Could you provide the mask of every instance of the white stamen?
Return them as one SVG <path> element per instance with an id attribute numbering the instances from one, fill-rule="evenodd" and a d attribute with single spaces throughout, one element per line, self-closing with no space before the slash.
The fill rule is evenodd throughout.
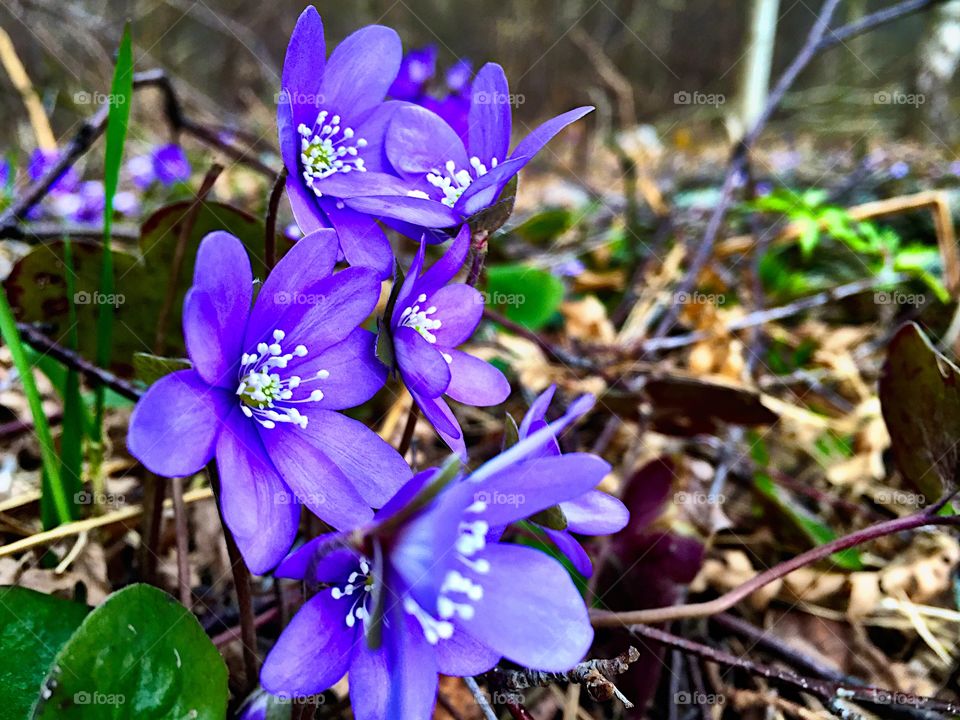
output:
<path id="1" fill-rule="evenodd" d="M 469 158 L 470 170 L 457 168 L 455 162 L 451 160 L 445 161 L 443 169 L 435 168 L 425 176 L 428 183 L 441 192 L 443 197 L 437 198 L 444 204 L 452 208 L 466 190 L 474 181 L 488 172 L 488 167 L 476 156 Z M 413 197 L 429 199 L 430 195 L 422 190 L 411 190 L 406 195 Z M 490 162 L 490 169 L 497 167 L 498 162 L 496 158 L 492 158 Z"/>
<path id="2" fill-rule="evenodd" d="M 322 191 L 314 187 L 314 182 L 338 173 L 347 173 L 353 171 L 366 172 L 364 161 L 359 153 L 367 144 L 365 139 L 355 137 L 355 131 L 349 127 L 341 127 L 341 118 L 337 114 L 328 120 L 329 113 L 325 110 L 319 113 L 312 129 L 302 122 L 297 129 L 301 137 L 301 152 L 300 157 L 303 168 L 303 177 L 306 183 L 318 197 L 323 197 Z"/>

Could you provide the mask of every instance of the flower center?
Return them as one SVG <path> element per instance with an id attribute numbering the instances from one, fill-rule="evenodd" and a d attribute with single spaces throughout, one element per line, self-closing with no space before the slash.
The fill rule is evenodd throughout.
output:
<path id="1" fill-rule="evenodd" d="M 329 111 L 323 110 L 318 115 L 313 128 L 309 128 L 303 123 L 299 124 L 298 131 L 301 136 L 301 160 L 303 167 L 303 179 L 319 198 L 323 193 L 313 186 L 314 182 L 325 178 L 339 172 L 366 171 L 363 160 L 359 155 L 360 150 L 368 144 L 364 138 L 355 138 L 355 131 L 349 127 L 341 127 L 341 119 L 339 115 L 333 115 L 328 122 Z"/>
<path id="2" fill-rule="evenodd" d="M 473 172 L 467 169 L 457 169 L 456 164 L 451 160 L 446 162 L 443 170 L 435 169 L 426 175 L 427 181 L 434 187 L 441 191 L 443 198 L 439 201 L 452 208 L 474 180 L 486 174 L 489 169 L 475 156 L 470 159 L 470 165 Z M 408 196 L 429 199 L 428 193 L 418 190 L 408 191 Z M 491 169 L 497 167 L 498 160 L 494 157 L 490 163 Z"/>
<path id="3" fill-rule="evenodd" d="M 372 589 L 372 581 L 369 562 L 365 558 L 361 558 L 359 562 L 359 571 L 354 571 L 348 576 L 346 585 L 339 587 L 335 586 L 331 588 L 331 595 L 336 600 L 356 594 L 356 598 L 351 605 L 345 618 L 346 625 L 352 629 L 355 625 L 357 620 L 365 621 L 369 616 L 366 606 L 369 595 Z"/>
<path id="4" fill-rule="evenodd" d="M 427 299 L 426 294 L 420 294 L 417 299 L 417 303 L 408 307 L 402 312 L 399 324 L 413 329 L 431 344 L 436 344 L 436 337 L 432 331 L 439 329 L 443 321 L 429 317 L 438 311 L 435 305 L 422 310 L 419 303 L 425 303 Z"/>
<path id="5" fill-rule="evenodd" d="M 475 609 L 474 604 L 483 598 L 484 592 L 483 586 L 472 580 L 457 569 L 448 572 L 443 581 L 437 603 L 437 618 L 427 612 L 409 596 L 404 598 L 403 606 L 405 611 L 417 619 L 428 642 L 435 645 L 442 639 L 449 639 L 454 631 L 453 618 L 468 620 L 474 617 Z M 485 547 L 489 524 L 482 520 L 460 522 L 460 534 L 455 545 L 457 561 L 474 573 L 482 575 L 489 572 L 490 566 L 486 559 L 472 559 L 474 555 Z M 467 513 L 479 513 L 486 509 L 486 504 L 477 501 L 467 509 Z"/>
<path id="6" fill-rule="evenodd" d="M 320 389 L 313 390 L 307 397 L 294 398 L 294 391 L 301 386 L 329 378 L 329 372 L 321 369 L 311 378 L 304 380 L 295 374 L 285 378 L 277 371 L 285 369 L 292 359 L 305 357 L 308 353 L 306 346 L 298 345 L 290 352 L 285 353 L 281 344 L 285 336 L 283 330 L 275 329 L 272 334 L 274 343 L 259 342 L 255 353 L 244 353 L 241 360 L 239 383 L 236 393 L 240 400 L 242 412 L 246 417 L 255 419 L 263 428 L 272 429 L 279 423 L 291 423 L 305 429 L 309 418 L 301 413 L 295 405 L 304 403 L 317 402 L 323 399 L 324 395 Z"/>

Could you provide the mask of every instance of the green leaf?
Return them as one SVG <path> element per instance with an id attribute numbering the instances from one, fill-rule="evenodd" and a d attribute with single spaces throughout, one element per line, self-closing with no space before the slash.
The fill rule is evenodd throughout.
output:
<path id="1" fill-rule="evenodd" d="M 34 423 L 34 430 L 40 445 L 43 472 L 49 480 L 44 490 L 49 490 L 57 518 L 62 524 L 72 520 L 73 508 L 63 486 L 60 473 L 60 467 L 49 424 L 33 374 L 33 368 L 28 361 L 24 346 L 20 338 L 13 313 L 5 293 L 0 293 L 0 334 L 8 347 L 20 377 Z"/>
<path id="2" fill-rule="evenodd" d="M 510 217 L 513 211 L 518 182 L 518 176 L 514 175 L 501 192 L 496 202 L 468 219 L 472 235 L 484 234 L 488 236 L 504 225 Z"/>
<path id="3" fill-rule="evenodd" d="M 487 272 L 487 294 L 486 301 L 490 307 L 501 312 L 510 319 L 532 330 L 538 330 L 548 323 L 557 311 L 564 297 L 565 288 L 561 280 L 547 271 L 520 264 L 488 265 Z"/>
<path id="4" fill-rule="evenodd" d="M 125 26 L 119 50 L 108 102 L 104 179 L 105 202 L 104 207 L 104 232 L 101 271 L 99 291 L 108 298 L 114 294 L 114 270 L 111 243 L 112 224 L 114 211 L 114 198 L 117 189 L 128 128 L 133 87 L 133 59 L 130 26 L 128 22 Z M 96 332 L 96 364 L 101 367 L 109 367 L 112 347 L 111 341 L 114 321 L 114 306 L 109 303 L 99 303 Z M 95 428 L 97 438 L 101 436 L 105 403 L 105 390 L 101 385 L 96 394 Z"/>
<path id="5" fill-rule="evenodd" d="M 534 523 L 543 527 L 558 531 L 565 530 L 568 526 L 568 521 L 560 506 L 556 505 L 539 512 L 529 518 Z"/>
<path id="6" fill-rule="evenodd" d="M 570 229 L 582 214 L 569 208 L 559 207 L 546 209 L 530 217 L 512 231 L 529 242 L 534 243 L 544 243 L 554 239 Z"/>
<path id="7" fill-rule="evenodd" d="M 930 502 L 939 497 L 945 488 L 954 489 L 960 472 L 960 446 L 956 443 L 960 435 L 960 369 L 936 350 L 921 329 L 915 323 L 909 323 L 900 328 L 890 343 L 887 359 L 880 378 L 879 395 L 882 413 L 890 435 L 894 460 L 904 479 Z"/>
<path id="8" fill-rule="evenodd" d="M 767 498 L 771 501 L 816 545 L 822 545 L 835 540 L 837 536 L 831 528 L 801 505 L 774 483 L 772 479 L 765 473 L 760 472 L 755 475 L 754 480 L 755 487 Z M 862 570 L 863 566 L 856 549 L 850 548 L 830 555 L 831 559 L 840 567 L 847 570 L 855 571 Z"/>
<path id="9" fill-rule="evenodd" d="M 138 352 L 133 355 L 133 363 L 136 378 L 149 386 L 164 376 L 177 371 L 191 368 L 192 364 L 188 359 L 164 357 L 142 352 Z"/>
<path id="10" fill-rule="evenodd" d="M 140 254 L 114 251 L 112 255 L 117 280 L 114 294 L 106 296 L 99 291 L 103 247 L 97 243 L 72 241 L 73 261 L 76 276 L 74 293 L 70 295 L 76 302 L 80 355 L 96 363 L 96 331 L 99 305 L 112 304 L 116 323 L 113 329 L 110 369 L 121 376 L 130 377 L 134 374 L 133 355 L 146 349 L 158 351 L 154 345 L 161 309 L 166 302 L 167 288 L 173 281 L 172 269 L 181 231 L 191 202 L 183 201 L 160 209 L 146 220 L 141 229 Z M 5 284 L 10 301 L 22 321 L 43 323 L 52 338 L 63 337 L 70 328 L 68 288 L 64 242 L 56 241 L 34 249 L 15 264 Z M 192 282 L 196 252 L 202 238 L 215 230 L 223 230 L 239 237 L 250 251 L 255 276 L 263 277 L 266 271 L 261 261 L 264 232 L 262 223 L 241 210 L 220 203 L 205 202 L 200 205 L 192 231 L 187 239 L 166 326 L 163 345 L 158 354 L 169 357 L 185 356 L 185 349 L 180 330 L 183 299 Z"/>
<path id="11" fill-rule="evenodd" d="M 47 675 L 44 695 L 37 702 L 34 717 L 40 720 L 93 720 L 121 718 L 221 720 L 226 716 L 227 696 L 227 670 L 222 658 L 192 613 L 165 593 L 151 586 L 138 584 L 120 590 L 91 612 L 57 655 Z"/>
<path id="12" fill-rule="evenodd" d="M 89 612 L 89 608 L 84 605 L 20 587 L 0 587 L 0 685 L 4 699 L 2 715 L 8 718 L 26 718 L 40 694 L 44 678 L 58 651 L 67 641 Z"/>

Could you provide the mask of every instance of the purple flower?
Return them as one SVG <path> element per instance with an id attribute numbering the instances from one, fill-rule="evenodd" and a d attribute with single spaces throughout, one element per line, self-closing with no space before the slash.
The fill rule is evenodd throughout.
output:
<path id="1" fill-rule="evenodd" d="M 467 59 L 460 59 L 449 68 L 445 75 L 446 84 L 448 89 L 451 93 L 468 93 L 470 80 L 473 73 L 473 69 L 471 61 Z"/>
<path id="2" fill-rule="evenodd" d="M 222 484 L 220 497 L 224 517 L 252 571 L 261 573 L 273 567 L 288 552 L 298 529 L 301 502 L 334 528 L 352 527 L 373 517 L 370 507 L 381 507 L 410 476 L 410 469 L 397 452 L 364 425 L 335 411 L 362 404 L 382 387 L 387 372 L 374 355 L 374 335 L 358 326 L 374 311 L 381 284 L 370 269 L 352 268 L 333 274 L 338 244 L 334 231 L 323 230 L 302 239 L 281 260 L 262 285 L 252 310 L 253 274 L 243 243 L 226 232 L 213 232 L 203 240 L 198 251 L 193 285 L 184 299 L 183 331 L 193 369 L 171 373 L 152 385 L 136 407 L 130 421 L 128 448 L 150 470 L 164 476 L 187 476 L 200 470 L 215 454 Z"/>
<path id="3" fill-rule="evenodd" d="M 141 190 L 147 190 L 156 180 L 156 176 L 153 159 L 151 155 L 138 155 L 129 159 L 125 165 L 126 171 L 131 180 L 136 187 Z"/>
<path id="4" fill-rule="evenodd" d="M 105 192 L 103 182 L 96 180 L 82 181 L 74 191 L 56 194 L 51 196 L 50 210 L 58 217 L 81 223 L 92 223 L 102 220 L 105 204 Z"/>
<path id="5" fill-rule="evenodd" d="M 6 158 L 0 157 L 0 192 L 5 193 L 11 183 L 13 173 L 11 163 Z"/>
<path id="6" fill-rule="evenodd" d="M 488 63 L 479 72 L 473 82 L 466 143 L 437 113 L 421 107 L 406 105 L 396 110 L 387 130 L 385 141 L 385 153 L 392 169 L 404 180 L 405 197 L 396 197 L 386 193 L 380 196 L 356 197 L 345 200 L 348 206 L 391 221 L 400 230 L 411 237 L 419 238 L 424 229 L 454 227 L 495 203 L 506 185 L 561 129 L 590 112 L 593 108 L 581 107 L 551 119 L 533 131 L 509 153 L 512 128 L 511 97 L 504 72 L 499 65 Z"/>
<path id="7" fill-rule="evenodd" d="M 297 223 L 305 234 L 331 226 L 339 231 L 341 253 L 351 265 L 374 268 L 384 280 L 393 270 L 393 251 L 383 229 L 371 218 L 347 207 L 341 199 L 358 194 L 394 194 L 403 192 L 396 177 L 384 173 L 383 138 L 388 121 L 400 103 L 382 102 L 400 67 L 402 48 L 396 32 L 383 26 L 367 26 L 349 36 L 326 58 L 324 27 L 315 7 L 310 6 L 301 14 L 287 49 L 278 101 L 278 132 L 282 155 L 288 174 L 286 189 Z"/>
<path id="8" fill-rule="evenodd" d="M 171 143 L 156 148 L 152 154 L 153 171 L 156 179 L 164 186 L 168 187 L 178 183 L 184 183 L 190 179 L 191 171 L 191 166 L 185 152 L 181 146 L 175 143 Z"/>
<path id="9" fill-rule="evenodd" d="M 35 182 L 45 175 L 59 160 L 61 156 L 60 151 L 49 151 L 37 148 L 32 154 L 28 166 L 28 177 Z M 80 181 L 79 176 L 75 168 L 71 166 L 64 170 L 51 186 L 51 193 L 68 193 L 76 190 Z"/>
<path id="10" fill-rule="evenodd" d="M 402 59 L 398 74 L 387 92 L 392 99 L 418 102 L 425 95 L 428 83 L 435 77 L 438 50 L 436 45 L 431 44 L 419 49 L 414 49 L 405 54 Z"/>
<path id="11" fill-rule="evenodd" d="M 582 659 L 592 643 L 593 633 L 582 597 L 561 565 L 539 550 L 490 540 L 489 528 L 510 523 L 585 493 L 607 473 L 610 465 L 592 454 L 539 457 L 541 446 L 590 407 L 593 398 L 583 398 L 553 425 L 527 438 L 462 479 L 452 478 L 456 464 L 419 473 L 382 509 L 353 545 L 346 545 L 343 538 L 323 535 L 301 548 L 281 564 L 276 574 L 324 586 L 301 608 L 268 655 L 261 673 L 261 683 L 268 692 L 299 696 L 319 693 L 335 684 L 347 671 L 354 716 L 359 720 L 390 718 L 426 720 L 432 716 L 439 674 L 465 677 L 490 670 L 501 658 L 542 671 L 565 671 Z"/>
<path id="12" fill-rule="evenodd" d="M 461 428 L 442 395 L 467 405 L 486 406 L 499 404 L 509 396 L 510 386 L 503 374 L 489 363 L 456 349 L 470 338 L 482 318 L 483 295 L 465 283 L 449 283 L 462 267 L 469 247 L 469 229 L 464 227 L 441 259 L 423 273 L 425 246 L 422 242 L 418 253 L 397 295 L 391 316 L 380 331 L 389 333 L 393 348 L 394 364 L 414 400 L 450 448 L 466 460 L 466 449 Z"/>
<path id="13" fill-rule="evenodd" d="M 553 543 L 572 563 L 577 571 L 587 577 L 591 577 L 593 570 L 591 559 L 571 533 L 583 535 L 608 535 L 619 531 L 625 527 L 629 519 L 629 512 L 621 501 L 604 492 L 592 488 L 587 492 L 574 499 L 560 503 L 558 507 L 567 528 L 563 529 L 552 528 L 541 524 L 535 518 L 531 521 L 540 526 Z M 549 386 L 531 405 L 519 426 L 519 439 L 523 439 L 547 426 L 546 413 L 556 390 L 556 386 Z M 540 451 L 543 456 L 556 456 L 562 454 L 556 438 L 552 438 Z"/>

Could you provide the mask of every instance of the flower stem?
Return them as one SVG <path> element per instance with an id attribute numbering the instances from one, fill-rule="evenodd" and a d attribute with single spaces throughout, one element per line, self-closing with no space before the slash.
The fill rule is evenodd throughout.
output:
<path id="1" fill-rule="evenodd" d="M 485 231 L 479 231 L 471 234 L 471 248 L 472 258 L 470 270 L 467 280 L 467 284 L 472 287 L 476 287 L 480 279 L 483 269 L 488 247 L 488 233 Z"/>
<path id="2" fill-rule="evenodd" d="M 398 452 L 401 456 L 405 456 L 410 447 L 419 415 L 421 410 L 414 400 L 411 400 L 411 405 L 402 437 L 398 447 Z"/>
<path id="3" fill-rule="evenodd" d="M 268 207 L 265 224 L 265 255 L 264 260 L 267 272 L 271 271 L 276 263 L 276 234 L 277 218 L 280 201 L 284 191 L 287 174 L 287 170 L 285 166 L 277 176 L 269 196 Z"/>

